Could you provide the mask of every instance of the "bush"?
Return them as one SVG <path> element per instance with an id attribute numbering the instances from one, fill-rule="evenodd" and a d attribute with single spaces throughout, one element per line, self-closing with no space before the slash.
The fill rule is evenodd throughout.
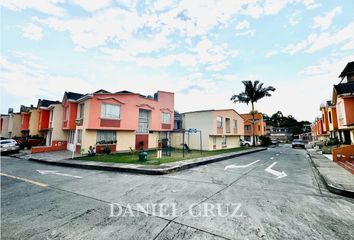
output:
<path id="1" fill-rule="evenodd" d="M 259 138 L 261 142 L 262 147 L 263 146 L 267 146 L 271 145 L 271 141 L 270 137 L 266 136 L 260 136 Z"/>
<path id="2" fill-rule="evenodd" d="M 330 138 L 327 142 L 326 140 L 325 146 L 335 146 L 340 145 L 340 142 L 338 138 Z"/>
<path id="3" fill-rule="evenodd" d="M 103 152 L 104 153 L 108 155 L 111 153 L 111 148 L 109 147 L 104 147 Z"/>

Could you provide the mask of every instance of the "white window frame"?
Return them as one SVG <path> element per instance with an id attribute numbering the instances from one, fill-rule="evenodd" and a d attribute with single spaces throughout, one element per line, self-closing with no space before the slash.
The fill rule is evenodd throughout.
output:
<path id="1" fill-rule="evenodd" d="M 167 112 L 162 112 L 162 124 L 171 124 L 171 113 Z"/>
<path id="2" fill-rule="evenodd" d="M 113 130 L 98 130 L 96 134 L 96 143 L 100 142 L 101 141 L 113 141 L 117 142 L 117 131 Z M 115 136 L 111 139 L 102 139 L 100 135 L 99 137 L 100 133 L 105 133 L 109 134 L 108 133 L 112 135 L 110 136 Z M 117 143 L 112 143 L 115 144 Z"/>
<path id="3" fill-rule="evenodd" d="M 217 116 L 217 128 L 223 128 L 223 117 L 219 116 Z"/>
<path id="4" fill-rule="evenodd" d="M 68 106 L 64 108 L 64 121 L 68 121 L 69 117 L 69 107 Z"/>
<path id="5" fill-rule="evenodd" d="M 85 104 L 84 103 L 80 103 L 79 106 L 79 119 L 84 119 L 84 108 Z"/>
<path id="6" fill-rule="evenodd" d="M 121 112 L 121 106 L 119 104 L 103 103 L 101 105 L 101 118 L 105 119 L 109 119 L 120 120 Z M 108 115 L 106 111 L 109 106 L 113 108 L 113 107 L 117 107 L 118 115 L 113 115 L 114 110 L 113 112 L 111 109 L 112 113 L 113 114 Z"/>
<path id="7" fill-rule="evenodd" d="M 237 123 L 238 123 L 236 119 L 233 120 L 234 126 L 233 127 L 234 129 L 238 129 Z"/>
<path id="8" fill-rule="evenodd" d="M 78 129 L 77 132 L 77 144 L 82 144 L 82 136 L 83 130 L 82 129 Z"/>
<path id="9" fill-rule="evenodd" d="M 145 133 L 143 134 L 149 133 L 150 123 L 150 116 L 151 112 L 148 110 L 143 109 L 139 109 L 138 120 L 138 126 L 137 133 Z M 142 112 L 140 111 L 148 113 L 147 114 L 147 120 L 145 123 L 145 120 L 146 119 L 141 117 L 140 112 Z M 146 124 L 146 127 L 142 128 L 141 125 L 142 124 Z M 144 120 L 144 122 L 141 122 L 142 118 Z"/>
<path id="10" fill-rule="evenodd" d="M 224 135 L 222 135 L 221 141 L 221 145 L 224 146 L 228 145 L 227 144 L 227 137 Z"/>

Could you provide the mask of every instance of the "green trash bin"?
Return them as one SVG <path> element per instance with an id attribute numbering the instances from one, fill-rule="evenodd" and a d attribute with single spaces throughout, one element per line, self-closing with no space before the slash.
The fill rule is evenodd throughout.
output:
<path id="1" fill-rule="evenodd" d="M 145 152 L 140 152 L 139 155 L 139 161 L 147 161 L 147 152 L 143 151 Z"/>

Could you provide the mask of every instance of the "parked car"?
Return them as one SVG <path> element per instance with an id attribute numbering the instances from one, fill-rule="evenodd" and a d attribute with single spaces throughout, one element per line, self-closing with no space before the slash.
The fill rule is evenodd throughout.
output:
<path id="1" fill-rule="evenodd" d="M 305 144 L 302 140 L 298 139 L 294 139 L 292 143 L 292 148 L 299 147 L 305 149 Z"/>
<path id="2" fill-rule="evenodd" d="M 252 145 L 250 141 L 245 140 L 241 139 L 240 141 L 240 145 L 243 146 L 250 147 Z"/>
<path id="3" fill-rule="evenodd" d="M 0 144 L 1 154 L 12 153 L 18 153 L 20 149 L 19 144 L 13 139 L 2 139 L 4 140 L 0 140 Z"/>
<path id="4" fill-rule="evenodd" d="M 272 139 L 271 141 L 271 145 L 278 146 L 279 144 L 278 140 L 276 139 Z"/>

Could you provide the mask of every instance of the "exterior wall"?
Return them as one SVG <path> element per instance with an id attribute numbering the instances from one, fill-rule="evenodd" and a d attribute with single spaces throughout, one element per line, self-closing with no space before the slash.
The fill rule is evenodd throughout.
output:
<path id="1" fill-rule="evenodd" d="M 39 135 L 38 127 L 39 121 L 39 113 L 37 109 L 33 109 L 35 110 L 30 110 L 29 128 L 29 135 L 33 136 L 35 135 Z"/>
<path id="2" fill-rule="evenodd" d="M 328 114 L 328 108 L 326 107 L 321 107 L 322 119 L 323 123 L 322 121 L 323 125 L 323 131 L 325 132 L 329 131 L 329 127 Z"/>
<path id="3" fill-rule="evenodd" d="M 22 136 L 21 129 L 21 123 L 22 117 L 21 119 L 21 114 L 15 113 L 16 114 L 11 114 L 9 119 L 8 130 L 10 136 L 8 137 L 20 137 Z"/>
<path id="4" fill-rule="evenodd" d="M 29 125 L 30 117 L 30 113 L 21 113 L 21 131 L 29 131 Z"/>
<path id="5" fill-rule="evenodd" d="M 118 131 L 117 134 L 117 151 L 127 151 L 131 149 L 129 148 L 135 149 L 135 133 L 132 131 Z M 150 138 L 149 140 L 149 145 L 150 143 Z"/>
<path id="6" fill-rule="evenodd" d="M 63 122 L 62 126 L 63 130 L 75 130 L 76 125 L 77 111 L 78 105 L 76 102 L 72 102 L 67 100 L 63 103 Z M 67 120 L 65 120 L 65 108 L 68 108 L 68 113 Z"/>
<path id="7" fill-rule="evenodd" d="M 255 128 L 254 131 L 255 136 L 259 136 L 258 137 L 266 134 L 266 123 L 263 119 L 263 117 L 262 113 L 258 113 L 256 114 L 255 115 L 255 119 L 256 121 L 254 125 Z M 244 125 L 250 125 L 251 130 L 245 130 L 244 132 L 244 136 L 253 136 L 253 129 L 252 118 L 252 114 L 241 114 L 241 115 L 244 119 Z M 251 140 L 252 142 L 252 139 Z"/>
<path id="8" fill-rule="evenodd" d="M 8 130 L 9 128 L 9 122 L 10 116 L 1 116 L 2 123 L 1 128 L 1 137 L 7 138 L 10 137 Z"/>
<path id="9" fill-rule="evenodd" d="M 39 115 L 38 130 L 40 131 L 47 130 L 49 127 L 49 122 L 50 110 L 48 109 L 39 109 Z"/>
<path id="10" fill-rule="evenodd" d="M 65 141 L 52 141 L 51 146 L 44 146 L 32 147 L 31 149 L 31 153 L 37 153 L 46 152 L 55 151 L 66 150 L 67 146 L 67 142 Z"/>
<path id="11" fill-rule="evenodd" d="M 216 127 L 214 128 L 216 125 L 216 120 L 214 120 L 214 115 L 212 111 L 207 111 L 209 112 L 196 112 L 188 113 L 184 114 L 182 118 L 183 120 L 183 128 L 186 129 L 195 128 L 202 131 L 202 149 L 205 150 L 209 150 L 209 135 L 213 134 L 215 130 L 216 133 Z M 194 134 L 186 134 L 185 137 L 185 143 L 192 149 L 200 149 L 200 138 L 199 133 L 192 133 Z M 181 140 L 180 144 L 182 144 L 182 137 L 180 137 L 180 142 Z M 214 124 L 215 121 L 215 125 Z"/>
<path id="12" fill-rule="evenodd" d="M 90 100 L 90 112 L 88 120 L 88 129 L 127 130 L 137 130 L 138 128 L 139 109 L 143 109 L 151 111 L 150 120 L 150 131 L 170 131 L 173 129 L 174 115 L 174 94 L 172 93 L 158 91 L 158 101 L 151 99 L 142 97 L 136 94 L 95 94 Z M 110 127 L 101 126 L 101 103 L 119 104 L 121 108 L 119 126 L 108 126 Z M 163 126 L 162 121 L 162 112 L 167 112 L 171 114 L 171 121 L 169 126 Z"/>
<path id="13" fill-rule="evenodd" d="M 158 141 L 160 137 L 159 134 L 159 132 L 152 132 L 154 133 L 150 133 L 148 137 L 148 147 L 149 149 L 153 149 L 158 147 Z"/>
<path id="14" fill-rule="evenodd" d="M 62 130 L 63 111 L 63 108 L 61 104 L 55 104 L 53 110 L 53 120 L 51 124 L 52 132 L 52 141 L 66 141 L 67 137 L 67 133 L 66 132 Z"/>
<path id="15" fill-rule="evenodd" d="M 93 130 L 83 130 L 82 137 L 82 141 L 81 148 L 84 153 L 88 153 L 87 152 L 90 146 L 96 146 L 96 141 L 97 131 Z M 77 135 L 76 138 L 77 140 Z"/>
<path id="16" fill-rule="evenodd" d="M 236 135 L 243 136 L 244 134 L 244 119 L 238 114 L 235 111 L 231 110 L 221 110 L 219 111 L 214 111 L 213 114 L 213 133 L 211 134 L 231 135 Z M 217 129 L 217 118 L 218 116 L 223 117 L 223 129 Z M 230 133 L 226 133 L 226 118 L 230 118 Z M 237 128 L 235 129 L 233 125 L 233 120 L 237 120 Z"/>
<path id="17" fill-rule="evenodd" d="M 210 136 L 209 139 L 209 150 L 218 150 L 222 149 L 235 148 L 240 147 L 240 136 L 226 136 L 226 145 L 222 145 L 222 136 Z M 214 146 L 214 139 L 215 137 L 215 142 L 216 144 Z"/>
<path id="18" fill-rule="evenodd" d="M 354 123 L 354 97 L 347 97 L 349 98 L 344 98 L 344 104 L 346 119 L 346 125 L 353 125 Z"/>
<path id="19" fill-rule="evenodd" d="M 330 116 L 331 114 L 331 119 L 332 121 L 329 121 L 329 131 L 334 131 L 338 129 L 338 123 L 337 116 L 337 112 L 335 107 L 330 107 L 328 110 L 328 119 L 330 120 Z"/>

